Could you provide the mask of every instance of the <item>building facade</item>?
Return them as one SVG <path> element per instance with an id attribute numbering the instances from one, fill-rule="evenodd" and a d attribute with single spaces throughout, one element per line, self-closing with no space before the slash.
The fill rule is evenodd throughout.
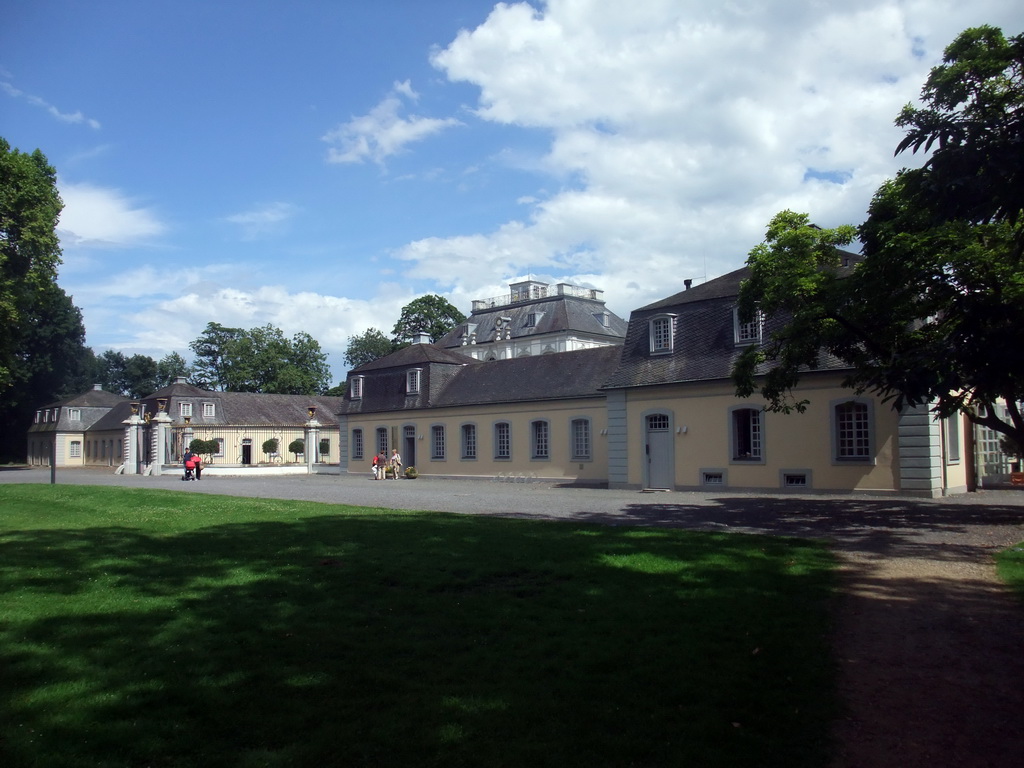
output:
<path id="1" fill-rule="evenodd" d="M 761 343 L 776 322 L 767 317 L 740 324 L 735 302 L 747 269 L 741 269 L 634 311 L 623 336 L 613 345 L 556 354 L 516 353 L 516 336 L 488 345 L 466 341 L 469 329 L 530 328 L 529 312 L 547 299 L 544 285 L 517 284 L 518 315 L 495 301 L 476 308 L 472 320 L 435 345 L 418 344 L 353 371 L 339 421 L 342 472 L 369 472 L 373 454 L 398 447 L 406 466 L 414 464 L 419 472 L 449 476 L 535 478 L 635 489 L 860 492 L 935 496 L 966 491 L 971 484 L 971 431 L 961 416 L 937 422 L 927 409 L 896 411 L 873 395 L 857 395 L 842 386 L 844 371 L 836 360 L 827 359 L 803 377 L 798 396 L 809 401 L 803 413 L 768 413 L 762 400 L 737 398 L 730 372 L 744 347 Z"/>

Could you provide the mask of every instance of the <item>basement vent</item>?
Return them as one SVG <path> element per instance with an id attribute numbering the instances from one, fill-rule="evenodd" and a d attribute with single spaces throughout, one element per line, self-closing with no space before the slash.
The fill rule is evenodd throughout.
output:
<path id="1" fill-rule="evenodd" d="M 724 476 L 722 472 L 704 472 L 702 475 L 702 485 L 724 485 Z"/>
<path id="2" fill-rule="evenodd" d="M 808 487 L 808 479 L 806 473 L 784 473 L 783 478 L 783 485 L 787 488 L 793 488 Z"/>

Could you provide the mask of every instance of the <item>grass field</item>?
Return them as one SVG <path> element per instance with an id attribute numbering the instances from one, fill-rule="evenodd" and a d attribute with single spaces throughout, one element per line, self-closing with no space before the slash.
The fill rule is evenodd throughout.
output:
<path id="1" fill-rule="evenodd" d="M 1011 587 L 1020 599 L 1024 602 L 1024 542 L 1020 542 L 1016 546 L 1008 548 L 996 556 L 997 572 L 1001 579 Z"/>
<path id="2" fill-rule="evenodd" d="M 512 520 L 113 488 L 0 485 L 0 764 L 13 767 L 190 766 L 824 766 L 829 761 L 828 727 L 835 714 L 835 680 L 828 639 L 835 562 L 824 546 L 813 542 L 751 536 Z"/>

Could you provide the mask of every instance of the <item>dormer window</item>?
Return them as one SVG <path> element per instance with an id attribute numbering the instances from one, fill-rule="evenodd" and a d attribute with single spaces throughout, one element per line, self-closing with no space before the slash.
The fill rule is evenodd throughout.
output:
<path id="1" fill-rule="evenodd" d="M 750 322 L 741 322 L 738 308 L 734 308 L 733 312 L 734 328 L 734 342 L 738 345 L 758 344 L 762 341 L 763 315 L 759 310 L 755 313 L 755 317 Z"/>
<path id="2" fill-rule="evenodd" d="M 191 402 L 179 402 L 179 415 L 184 418 L 185 417 L 191 418 L 193 414 L 193 407 Z"/>
<path id="3" fill-rule="evenodd" d="M 361 399 L 363 396 L 363 376 L 354 376 L 350 378 L 350 384 L 349 389 L 350 399 L 355 400 Z"/>
<path id="4" fill-rule="evenodd" d="M 420 391 L 422 369 L 418 368 L 407 370 L 406 377 L 406 394 L 418 394 Z"/>
<path id="5" fill-rule="evenodd" d="M 673 351 L 674 329 L 675 315 L 659 315 L 649 320 L 649 337 L 651 354 L 668 354 Z"/>
<path id="6" fill-rule="evenodd" d="M 68 408 L 68 416 L 69 420 L 74 421 L 81 421 L 81 408 Z"/>
<path id="7" fill-rule="evenodd" d="M 202 402 L 203 416 L 205 418 L 214 418 L 216 412 L 215 403 L 211 402 Z"/>

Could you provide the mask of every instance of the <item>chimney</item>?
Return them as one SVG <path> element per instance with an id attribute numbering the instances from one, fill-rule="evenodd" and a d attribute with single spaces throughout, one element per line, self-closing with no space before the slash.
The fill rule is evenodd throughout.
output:
<path id="1" fill-rule="evenodd" d="M 96 383 L 93 386 L 93 391 L 102 391 L 103 389 L 102 384 Z"/>
<path id="2" fill-rule="evenodd" d="M 187 384 L 187 377 L 185 376 L 177 376 L 175 379 L 174 383 L 177 384 L 183 384 L 181 385 Z"/>
<path id="3" fill-rule="evenodd" d="M 420 331 L 415 333 L 413 337 L 413 344 L 430 344 L 431 340 L 429 334 L 424 331 Z"/>
<path id="4" fill-rule="evenodd" d="M 691 287 L 692 283 L 692 279 L 684 279 L 684 289 L 688 291 Z"/>

